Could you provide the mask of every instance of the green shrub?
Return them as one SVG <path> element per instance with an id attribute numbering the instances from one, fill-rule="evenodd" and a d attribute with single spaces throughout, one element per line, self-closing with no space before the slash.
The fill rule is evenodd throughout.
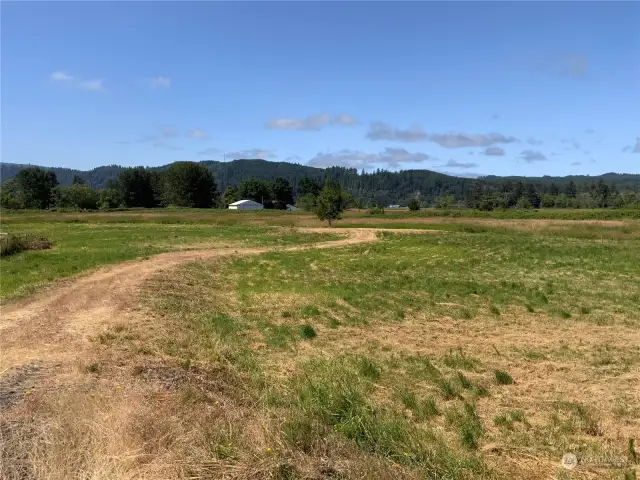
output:
<path id="1" fill-rule="evenodd" d="M 308 324 L 305 324 L 300 327 L 300 333 L 303 338 L 307 339 L 311 339 L 316 338 L 317 334 L 315 330 L 312 326 Z"/>
<path id="2" fill-rule="evenodd" d="M 371 215 L 375 215 L 384 214 L 385 212 L 384 208 L 379 206 L 376 206 L 369 209 L 368 212 Z"/>
<path id="3" fill-rule="evenodd" d="M 28 250 L 43 250 L 51 248 L 52 242 L 46 237 L 34 234 L 8 234 L 0 236 L 0 256 L 7 256 Z"/>
<path id="4" fill-rule="evenodd" d="M 503 385 L 508 385 L 513 384 L 513 379 L 510 375 L 510 374 L 505 371 L 501 370 L 495 370 L 495 377 L 498 384 Z"/>

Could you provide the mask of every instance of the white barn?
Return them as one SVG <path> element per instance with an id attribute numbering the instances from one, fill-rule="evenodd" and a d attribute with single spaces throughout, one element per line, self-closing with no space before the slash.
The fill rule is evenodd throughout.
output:
<path id="1" fill-rule="evenodd" d="M 230 204 L 228 208 L 235 210 L 261 210 L 264 208 L 263 205 L 252 200 L 244 199 Z"/>

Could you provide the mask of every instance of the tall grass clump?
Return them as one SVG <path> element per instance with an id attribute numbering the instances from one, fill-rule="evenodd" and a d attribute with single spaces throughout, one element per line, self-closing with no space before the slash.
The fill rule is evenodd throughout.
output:
<path id="1" fill-rule="evenodd" d="M 7 256 L 28 250 L 43 250 L 51 248 L 52 242 L 47 237 L 34 234 L 5 234 L 0 236 L 0 256 Z"/>
<path id="2" fill-rule="evenodd" d="M 335 435 L 347 439 L 365 453 L 396 462 L 407 464 L 441 478 L 459 478 L 474 471 L 483 471 L 484 467 L 479 459 L 453 451 L 435 431 L 420 428 L 394 410 L 375 405 L 371 397 L 375 389 L 375 385 L 358 375 L 362 365 L 360 359 L 340 357 L 330 360 L 313 360 L 303 363 L 301 374 L 292 379 L 292 394 L 293 420 L 286 423 L 284 430 L 286 440 L 302 448 L 311 449 Z M 411 392 L 402 390 L 398 395 L 400 401 L 424 420 L 438 413 L 433 401 L 421 402 Z"/>

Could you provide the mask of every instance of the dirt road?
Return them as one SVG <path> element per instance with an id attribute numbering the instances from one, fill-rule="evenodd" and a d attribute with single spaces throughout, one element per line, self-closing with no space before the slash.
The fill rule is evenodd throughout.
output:
<path id="1" fill-rule="evenodd" d="M 157 255 L 150 258 L 124 262 L 99 268 L 90 273 L 62 281 L 57 285 L 40 294 L 2 307 L 0 323 L 0 387 L 10 381 L 12 376 L 25 374 L 17 370 L 28 365 L 28 371 L 43 374 L 43 368 L 32 368 L 35 364 L 57 365 L 60 372 L 64 365 L 69 365 L 91 346 L 90 339 L 110 325 L 135 322 L 140 313 L 133 308 L 137 293 L 144 282 L 153 275 L 186 262 L 236 255 L 254 255 L 272 251 L 297 251 L 318 248 L 334 248 L 376 241 L 376 232 L 399 230 L 381 229 L 345 229 L 335 228 L 330 230 L 324 229 L 300 229 L 305 232 L 318 232 L 344 234 L 346 238 L 334 241 L 288 247 L 234 248 L 171 252 Z M 424 232 L 424 230 L 411 230 L 410 232 Z"/>

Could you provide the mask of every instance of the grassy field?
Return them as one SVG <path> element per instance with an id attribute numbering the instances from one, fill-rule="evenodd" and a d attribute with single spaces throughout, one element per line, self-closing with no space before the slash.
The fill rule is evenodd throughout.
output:
<path id="1" fill-rule="evenodd" d="M 0 258 L 0 299 L 19 297 L 33 292 L 55 280 L 82 272 L 98 266 L 171 251 L 187 249 L 227 248 L 247 246 L 270 246 L 312 242 L 334 238 L 330 233 L 298 233 L 285 228 L 229 225 L 160 223 L 111 222 L 94 219 L 89 223 L 74 221 L 62 221 L 59 215 L 33 222 L 22 222 L 22 217 L 17 221 L 13 218 L 3 219 L 2 231 L 9 233 L 31 233 L 47 236 L 53 243 L 53 249 L 38 251 L 27 251 L 14 255 Z"/>
<path id="2" fill-rule="evenodd" d="M 413 229 L 405 233 L 379 232 L 378 241 L 340 248 L 242 254 L 189 263 L 153 275 L 129 297 L 126 311 L 136 313 L 101 325 L 53 388 L 3 411 L 0 399 L 0 465 L 15 478 L 248 478 L 270 479 L 523 478 L 527 479 L 632 478 L 640 427 L 640 221 L 428 217 L 407 212 L 377 219 L 350 211 L 341 226 Z M 196 245 L 202 247 L 293 245 L 335 238 L 275 226 L 317 226 L 309 215 L 268 212 L 234 215 L 202 211 L 142 213 L 23 215 L 3 221 L 3 231 L 46 232 L 79 268 Z M 564 469 L 559 461 L 566 452 L 574 452 L 582 462 L 575 470 Z M 28 251 L 13 276 L 23 283 L 30 254 L 53 254 Z M 43 271 L 54 267 L 50 256 L 36 260 Z M 2 438 L 10 423 L 15 433 Z"/>

